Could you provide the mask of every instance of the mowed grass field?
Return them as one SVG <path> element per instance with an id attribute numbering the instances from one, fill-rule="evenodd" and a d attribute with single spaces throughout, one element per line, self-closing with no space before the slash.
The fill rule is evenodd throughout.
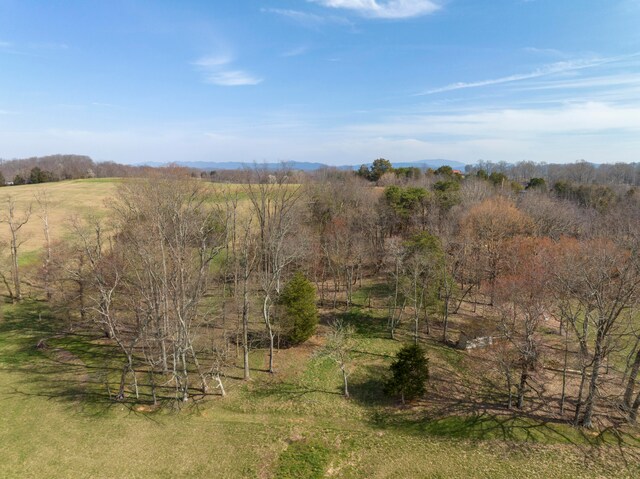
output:
<path id="1" fill-rule="evenodd" d="M 21 218 L 30 207 L 32 212 L 30 220 L 20 231 L 20 237 L 24 242 L 21 248 L 22 254 L 27 258 L 32 256 L 42 248 L 45 240 L 42 221 L 38 217 L 39 207 L 35 197 L 43 192 L 47 192 L 50 199 L 50 205 L 49 218 L 52 240 L 63 239 L 66 229 L 66 223 L 74 216 L 85 217 L 91 215 L 99 217 L 104 215 L 108 207 L 108 198 L 112 197 L 122 180 L 116 179 L 88 179 L 29 185 L 12 186 L 0 188 L 0 217 L 5 217 L 7 213 L 7 201 L 9 197 L 14 198 L 16 205 L 16 216 Z M 0 225 L 0 241 L 7 242 L 9 238 L 9 226 L 5 223 Z"/>
<path id="2" fill-rule="evenodd" d="M 227 398 L 212 395 L 192 401 L 178 409 L 168 406 L 155 412 L 142 404 L 110 402 L 104 383 L 104 364 L 110 363 L 114 351 L 92 333 L 81 331 L 59 335 L 60 327 L 43 302 L 29 300 L 20 305 L 0 304 L 0 478 L 148 478 L 203 477 L 240 478 L 510 478 L 640 477 L 635 441 L 613 435 L 582 432 L 563 425 L 497 415 L 454 411 L 435 417 L 419 404 L 403 407 L 381 394 L 388 367 L 401 343 L 390 340 L 384 330 L 385 320 L 378 311 L 357 307 L 349 311 L 324 311 L 324 321 L 340 315 L 358 327 L 351 384 L 352 400 L 342 398 L 340 373 L 330 360 L 316 357 L 313 352 L 323 342 L 322 331 L 303 346 L 277 352 L 275 376 L 265 372 L 266 350 L 252 351 L 252 381 L 241 381 L 240 357 L 226 375 Z M 107 211 L 104 200 L 114 193 L 118 181 L 82 181 L 46 185 L 58 202 L 54 214 L 61 219 L 73 213 L 81 214 Z M 461 352 L 432 343 L 427 345 L 434 380 L 459 374 L 463 376 L 473 360 Z M 28 202 L 35 187 L 14 187 L 10 192 L 20 201 Z M 40 350 L 35 346 L 44 338 L 48 347 Z M 30 244 L 36 252 L 41 236 Z M 356 300 L 364 305 L 362 290 Z"/>
<path id="3" fill-rule="evenodd" d="M 23 243 L 20 250 L 22 263 L 27 264 L 36 259 L 44 244 L 43 222 L 38 216 L 40 209 L 36 197 L 46 191 L 50 201 L 49 218 L 51 240 L 61 240 L 67 234 L 69 221 L 75 217 L 102 217 L 108 213 L 110 201 L 117 193 L 118 186 L 125 182 L 135 180 L 112 178 L 101 178 L 65 181 L 32 185 L 13 186 L 0 188 L 0 217 L 7 216 L 7 201 L 11 196 L 16 202 L 16 217 L 22 217 L 31 208 L 31 218 L 20 230 L 20 238 Z M 241 210 L 246 209 L 246 196 L 241 190 L 241 185 L 202 183 L 212 191 L 212 201 L 220 201 L 223 188 L 238 192 Z M 0 227 L 0 242 L 8 244 L 10 236 L 9 226 L 4 222 Z"/>
<path id="4" fill-rule="evenodd" d="M 0 462 L 1 477 L 137 478 L 192 477 L 257 478 L 417 478 L 520 477 L 527 478 L 636 477 L 640 471 L 636 462 L 624 463 L 626 453 L 613 444 L 592 444 L 571 428 L 553 427 L 524 420 L 515 421 L 480 415 L 430 420 L 414 408 L 401 408 L 381 397 L 379 371 L 387 365 L 399 343 L 365 333 L 359 334 L 357 365 L 352 378 L 352 399 L 347 401 L 340 394 L 341 379 L 332 362 L 312 356 L 319 337 L 300 348 L 279 351 L 277 358 L 278 373 L 273 377 L 262 371 L 264 351 L 253 351 L 253 380 L 247 383 L 240 380 L 241 368 L 229 371 L 227 379 L 228 397 L 213 396 L 187 404 L 180 410 L 164 409 L 152 412 L 142 405 L 111 403 L 105 395 L 98 364 L 103 351 L 93 337 L 82 334 L 52 337 L 55 323 L 41 303 L 28 302 L 20 306 L 4 305 L 0 325 L 0 442 L 3 446 Z M 49 349 L 37 350 L 36 343 L 46 337 Z M 442 360 L 434 346 L 430 351 L 433 363 Z M 586 459 L 595 453 L 596 460 Z"/>

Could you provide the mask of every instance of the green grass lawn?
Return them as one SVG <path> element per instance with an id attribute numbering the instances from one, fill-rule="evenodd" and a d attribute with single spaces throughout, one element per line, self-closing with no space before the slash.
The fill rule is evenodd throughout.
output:
<path id="1" fill-rule="evenodd" d="M 402 408 L 380 393 L 386 368 L 399 344 L 379 335 L 375 319 L 353 310 L 348 316 L 358 324 L 358 347 L 354 354 L 357 364 L 352 377 L 352 400 L 341 397 L 341 379 L 335 367 L 329 360 L 312 357 L 313 344 L 279 352 L 276 359 L 277 375 L 271 376 L 259 370 L 264 361 L 264 351 L 253 352 L 254 378 L 250 383 L 228 378 L 228 398 L 213 397 L 191 403 L 179 410 L 167 407 L 153 413 L 133 403 L 121 404 L 108 401 L 104 385 L 104 368 L 111 364 L 116 352 L 88 333 L 51 337 L 57 326 L 42 303 L 27 302 L 19 306 L 3 305 L 0 323 L 0 444 L 4 445 L 0 460 L 2 477 L 152 477 L 299 478 L 342 477 L 346 478 L 467 477 L 635 477 L 640 471 L 637 462 L 630 461 L 625 467 L 621 451 L 610 444 L 600 445 L 570 427 L 480 415 L 427 419 L 412 408 Z M 428 350 L 442 361 L 457 361 L 442 353 L 435 347 Z M 47 338 L 47 349 L 38 350 L 35 346 L 41 338 Z M 585 455 L 597 451 L 598 461 L 585 461 Z"/>

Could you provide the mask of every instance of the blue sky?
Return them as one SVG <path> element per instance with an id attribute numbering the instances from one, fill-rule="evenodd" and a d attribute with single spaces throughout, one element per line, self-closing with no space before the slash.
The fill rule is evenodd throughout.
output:
<path id="1" fill-rule="evenodd" d="M 66 1 L 0 0 L 0 159 L 59 153 L 87 154 L 100 161 L 318 161 L 330 164 L 361 164 L 382 156 L 396 162 L 440 157 L 470 163 L 480 160 L 568 162 L 582 159 L 593 162 L 640 161 L 640 0 L 352 0 Z"/>

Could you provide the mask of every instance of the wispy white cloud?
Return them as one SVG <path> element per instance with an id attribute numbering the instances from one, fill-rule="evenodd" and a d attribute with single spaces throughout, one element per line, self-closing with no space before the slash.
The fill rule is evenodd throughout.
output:
<path id="1" fill-rule="evenodd" d="M 325 23 L 325 17 L 318 15 L 310 13 L 292 9 L 265 8 L 261 8 L 261 12 L 266 13 L 270 13 L 282 16 L 300 23 L 305 24 L 309 24 L 316 25 L 320 24 Z"/>
<path id="2" fill-rule="evenodd" d="M 640 85 L 640 74 L 634 73 L 616 73 L 614 74 L 593 76 L 582 78 L 558 79 L 551 81 L 540 82 L 532 85 L 523 85 L 517 89 L 524 91 L 549 90 L 581 89 L 606 88 L 617 88 L 621 86 L 625 86 Z"/>
<path id="3" fill-rule="evenodd" d="M 191 63 L 204 74 L 204 82 L 220 86 L 244 86 L 257 85 L 264 80 L 244 70 L 229 68 L 233 62 L 233 57 L 228 54 L 221 54 L 202 57 Z"/>
<path id="4" fill-rule="evenodd" d="M 91 102 L 91 106 L 97 107 L 110 108 L 121 109 L 126 107 L 112 103 L 95 101 Z"/>
<path id="5" fill-rule="evenodd" d="M 4 53 L 15 55 L 33 57 L 48 57 L 52 55 L 57 54 L 70 48 L 68 44 L 56 42 L 30 42 L 18 43 L 4 40 L 0 40 L 0 50 Z"/>
<path id="6" fill-rule="evenodd" d="M 555 57 L 566 57 L 567 54 L 558 49 L 550 48 L 526 47 L 524 49 L 525 52 L 533 54 L 540 55 Z"/>
<path id="7" fill-rule="evenodd" d="M 205 82 L 221 86 L 235 86 L 256 85 L 262 82 L 264 80 L 241 70 L 226 70 L 212 73 L 207 76 Z"/>
<path id="8" fill-rule="evenodd" d="M 306 28 L 316 29 L 326 25 L 338 25 L 350 27 L 354 25 L 347 19 L 339 16 L 331 15 L 322 15 L 291 9 L 267 8 L 262 8 L 260 12 L 278 15 Z"/>
<path id="9" fill-rule="evenodd" d="M 308 52 L 309 48 L 306 46 L 299 46 L 286 51 L 281 54 L 282 57 L 294 57 L 302 55 Z"/>
<path id="10" fill-rule="evenodd" d="M 424 138 L 439 135 L 463 137 L 492 138 L 492 137 L 517 139 L 528 138 L 540 138 L 546 135 L 596 133 L 614 130 L 632 132 L 640 132 L 640 105 L 622 106 L 600 102 L 584 102 L 545 108 L 521 108 L 479 109 L 466 113 L 452 114 L 416 115 L 393 117 L 377 123 L 352 125 L 344 130 L 353 133 L 358 132 L 369 136 L 406 137 Z"/>
<path id="11" fill-rule="evenodd" d="M 28 48 L 39 50 L 65 50 L 69 49 L 69 45 L 65 43 L 47 42 L 36 42 L 27 44 Z"/>
<path id="12" fill-rule="evenodd" d="M 433 13 L 441 8 L 439 4 L 431 0 L 307 0 L 331 8 L 344 9 L 353 11 L 363 16 L 371 18 L 396 19 L 400 19 L 421 16 Z"/>
<path id="13" fill-rule="evenodd" d="M 175 159 L 177 151 L 182 157 L 198 160 L 224 158 L 230 161 L 272 161 L 299 159 L 337 164 L 359 164 L 381 156 L 396 162 L 430 158 L 448 158 L 472 163 L 481 158 L 494 161 L 516 161 L 527 159 L 535 161 L 562 162 L 583 159 L 596 162 L 637 161 L 640 148 L 640 105 L 624 106 L 603 102 L 584 102 L 546 108 L 477 108 L 464 113 L 424 114 L 387 116 L 371 122 L 317 122 L 309 117 L 258 115 L 248 123 L 244 117 L 217 117 L 200 124 L 181 124 L 114 131 L 87 131 L 79 129 L 17 130 L 0 128 L 0 139 L 4 157 L 17 157 L 66 150 L 85 152 L 98 160 L 139 161 L 141 157 L 167 162 Z"/>
<path id="14" fill-rule="evenodd" d="M 232 62 L 232 58 L 229 54 L 220 54 L 216 55 L 204 56 L 193 62 L 193 65 L 203 68 L 212 68 L 224 66 Z"/>
<path id="15" fill-rule="evenodd" d="M 417 95 L 428 95 L 458 90 L 483 87 L 501 84 L 516 82 L 538 78 L 590 68 L 636 56 L 637 54 L 627 56 L 604 58 L 582 59 L 563 61 L 557 62 L 543 66 L 530 72 L 510 75 L 502 77 L 472 82 L 458 82 L 440 87 L 427 90 Z"/>

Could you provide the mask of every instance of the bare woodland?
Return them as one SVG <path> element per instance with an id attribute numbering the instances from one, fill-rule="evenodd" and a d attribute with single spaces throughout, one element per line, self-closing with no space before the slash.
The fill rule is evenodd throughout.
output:
<path id="1" fill-rule="evenodd" d="M 637 169 L 541 165 L 478 165 L 462 175 L 446 169 L 427 172 L 386 170 L 374 181 L 349 171 L 325 170 L 305 175 L 281 169 L 241 171 L 242 184 L 212 183 L 177 170 L 150 171 L 148 177 L 122 183 L 106 217 L 69 218 L 65 224 L 49 224 L 47 194 L 34 198 L 32 208 L 18 211 L 10 195 L 2 204 L 0 221 L 9 233 L 10 243 L 4 246 L 7 265 L 1 274 L 8 298 L 18 303 L 27 294 L 46 302 L 69 330 L 90 330 L 114 350 L 109 364 L 119 372 L 106 375 L 105 386 L 111 399 L 182 403 L 196 397 L 223 395 L 229 375 L 251 380 L 250 351 L 264 349 L 267 360 L 259 367 L 278 375 L 278 348 L 291 347 L 290 326 L 282 317 L 279 302 L 284 285 L 299 271 L 315 285 L 318 307 L 329 325 L 318 355 L 331 358 L 340 370 L 348 398 L 353 326 L 331 318 L 354 307 L 370 309 L 384 319 L 390 339 L 456 349 L 464 338 L 491 337 L 491 346 L 464 353 L 476 357 L 477 376 L 491 382 L 490 407 L 523 416 L 541 408 L 555 420 L 589 428 L 635 423 L 640 409 L 640 196 Z M 41 221 L 45 240 L 38 268 L 20 268 L 21 227 L 28 221 Z M 66 229 L 65 241 L 52 242 L 49 228 Z M 427 390 L 438 388 L 436 374 Z"/>

